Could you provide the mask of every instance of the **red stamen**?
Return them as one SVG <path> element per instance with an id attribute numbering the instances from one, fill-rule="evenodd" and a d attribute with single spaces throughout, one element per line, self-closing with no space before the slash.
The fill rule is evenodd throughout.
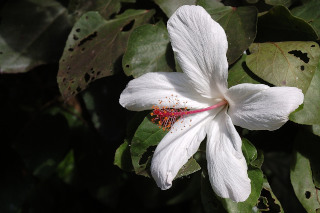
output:
<path id="1" fill-rule="evenodd" d="M 187 107 L 183 108 L 173 108 L 163 107 L 153 106 L 153 111 L 150 116 L 156 116 L 151 121 L 158 124 L 161 129 L 166 130 L 170 130 L 174 123 L 180 119 L 181 119 L 186 115 L 198 113 L 211 110 L 227 104 L 227 100 L 224 100 L 214 105 L 203 109 L 193 110 L 187 110 Z M 163 101 L 159 101 L 160 105 Z"/>

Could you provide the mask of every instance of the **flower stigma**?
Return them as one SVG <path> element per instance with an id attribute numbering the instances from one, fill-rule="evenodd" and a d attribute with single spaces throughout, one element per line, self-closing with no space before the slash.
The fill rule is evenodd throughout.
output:
<path id="1" fill-rule="evenodd" d="M 172 127 L 175 122 L 179 121 L 184 118 L 184 116 L 203 112 L 207 111 L 212 110 L 225 105 L 229 103 L 224 99 L 220 102 L 212 106 L 205 108 L 201 109 L 191 110 L 186 107 L 182 107 L 181 108 L 180 103 L 176 96 L 170 95 L 173 97 L 168 98 L 167 96 L 166 99 L 168 99 L 168 102 L 173 104 L 172 107 L 166 106 L 161 106 L 163 102 L 163 101 L 159 100 L 159 106 L 156 105 L 152 106 L 153 111 L 149 114 L 154 117 L 151 120 L 152 122 L 157 124 L 160 128 L 165 131 L 169 131 Z M 192 121 L 191 119 L 190 122 Z M 182 120 L 181 123 L 183 122 Z"/>

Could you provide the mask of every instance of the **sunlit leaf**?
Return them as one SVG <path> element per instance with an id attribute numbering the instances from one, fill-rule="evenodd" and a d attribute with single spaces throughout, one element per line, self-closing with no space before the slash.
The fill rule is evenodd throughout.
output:
<path id="1" fill-rule="evenodd" d="M 67 15 L 67 10 L 56 1 L 46 0 L 41 1 L 22 0 L 18 1 L 8 1 L 2 9 L 0 13 L 1 18 L 0 37 L 0 73 L 15 73 L 26 72 L 39 65 L 58 61 L 70 27 L 69 19 Z"/>
<path id="2" fill-rule="evenodd" d="M 293 187 L 296 195 L 299 200 L 307 212 L 316 212 L 316 210 L 320 208 L 320 203 L 318 197 L 318 186 L 314 184 L 318 182 L 319 174 L 314 172 L 319 172 L 319 158 L 318 151 L 320 147 L 319 137 L 307 132 L 300 132 L 296 140 L 296 150 L 292 164 L 291 169 L 290 176 Z"/>
<path id="3" fill-rule="evenodd" d="M 275 6 L 265 14 L 260 16 L 258 20 L 257 35 L 255 42 L 269 42 L 274 41 L 272 42 L 285 41 L 315 41 L 318 37 L 312 26 L 303 20 L 292 15 L 286 7 L 282 6 Z"/>
<path id="4" fill-rule="evenodd" d="M 319 11 L 320 5 L 320 1 L 316 0 L 310 0 L 301 6 L 295 8 L 291 11 L 293 15 L 303 19 L 304 20 L 308 23 L 314 28 L 318 35 L 318 38 L 320 38 L 320 9 Z"/>
<path id="5" fill-rule="evenodd" d="M 165 25 L 162 21 L 154 25 L 144 25 L 137 28 L 133 31 L 130 37 L 128 42 L 128 46 L 122 61 L 122 65 L 126 75 L 130 76 L 131 75 L 135 78 L 149 72 L 164 72 L 173 71 L 174 65 L 174 59 L 172 49 L 170 43 L 169 36 Z"/>
<path id="6" fill-rule="evenodd" d="M 305 93 L 309 86 L 316 69 L 320 56 L 319 45 L 314 42 L 270 42 L 266 43 L 255 43 L 251 45 L 249 49 L 251 54 L 247 56 L 246 61 L 250 70 L 265 81 L 278 86 L 294 86 L 300 88 Z"/>
<path id="7" fill-rule="evenodd" d="M 228 78 L 228 86 L 230 87 L 234 86 L 238 84 L 245 83 L 249 83 L 258 84 L 260 83 L 259 80 L 261 81 L 261 79 L 254 74 L 247 66 L 245 61 L 246 61 L 247 54 L 243 54 L 240 60 L 239 60 L 229 69 Z"/>
<path id="8" fill-rule="evenodd" d="M 98 12 L 89 12 L 83 15 L 74 26 L 70 34 L 69 35 L 63 55 L 60 60 L 60 65 L 57 79 L 61 93 L 66 98 L 73 96 L 86 88 L 88 84 L 100 78 L 112 75 L 120 69 L 121 69 L 121 65 L 116 63 L 121 61 L 121 57 L 126 48 L 128 38 L 133 29 L 138 26 L 149 21 L 154 12 L 153 10 L 128 10 L 123 13 L 114 19 L 106 21 Z"/>
<path id="9" fill-rule="evenodd" d="M 304 102 L 303 106 L 298 109 L 298 110 L 291 114 L 289 118 L 293 121 L 297 123 L 304 124 L 312 125 L 314 124 L 319 125 L 320 123 L 320 63 L 319 63 L 311 81 L 310 85 L 305 93 Z"/>

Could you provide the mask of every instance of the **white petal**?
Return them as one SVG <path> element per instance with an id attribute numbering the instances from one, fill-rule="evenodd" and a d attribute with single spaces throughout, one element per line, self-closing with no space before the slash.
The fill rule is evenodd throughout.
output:
<path id="1" fill-rule="evenodd" d="M 229 198 L 237 202 L 245 201 L 251 193 L 251 187 L 247 172 L 247 165 L 241 150 L 242 141 L 235 128 L 234 127 L 230 118 L 226 113 L 226 109 L 219 113 L 211 123 L 207 130 L 208 137 L 206 155 L 208 166 L 208 173 L 211 184 L 216 194 L 224 198 Z"/>
<path id="2" fill-rule="evenodd" d="M 288 121 L 289 114 L 299 107 L 299 105 L 303 103 L 304 95 L 300 89 L 293 87 L 270 87 L 265 85 L 245 84 L 239 84 L 229 89 L 226 94 L 226 98 L 229 102 L 230 107 L 228 112 L 234 124 L 251 130 L 274 130 L 279 128 Z"/>
<path id="3" fill-rule="evenodd" d="M 163 106 L 169 104 L 168 99 L 178 99 L 180 108 L 204 108 L 209 106 L 211 104 L 205 103 L 205 98 L 201 97 L 192 87 L 188 81 L 186 74 L 181 73 L 156 72 L 158 73 L 148 73 L 136 79 L 130 81 L 126 88 L 122 93 L 119 101 L 122 106 L 130 110 L 136 111 L 140 111 L 148 109 L 151 109 L 153 105 L 158 105 L 160 99 L 163 101 Z"/>
<path id="4" fill-rule="evenodd" d="M 195 89 L 204 97 L 219 97 L 227 90 L 227 75 L 228 65 L 226 55 L 228 45 L 226 35 L 222 27 L 212 19 L 210 15 L 201 6 L 187 6 L 187 5 L 179 8 L 170 18 L 167 25 L 172 47 L 176 54 L 179 63 L 184 73 L 188 75 Z"/>
<path id="5" fill-rule="evenodd" d="M 187 116 L 184 118 L 182 123 L 178 121 L 173 125 L 173 129 L 170 130 L 162 140 L 157 147 L 154 153 L 151 165 L 151 173 L 156 182 L 159 187 L 163 190 L 170 188 L 173 180 L 177 174 L 179 170 L 198 149 L 201 142 L 206 137 L 205 129 L 205 125 L 209 120 L 213 118 L 214 114 L 214 110 L 211 112 L 204 112 Z"/>

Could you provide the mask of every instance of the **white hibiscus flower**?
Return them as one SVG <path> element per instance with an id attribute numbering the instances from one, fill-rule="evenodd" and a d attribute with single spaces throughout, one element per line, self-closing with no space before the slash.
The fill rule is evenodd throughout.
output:
<path id="1" fill-rule="evenodd" d="M 288 121 L 288 116 L 303 102 L 304 96 L 300 89 L 293 87 L 271 87 L 261 84 L 240 84 L 227 89 L 228 65 L 226 55 L 228 45 L 226 35 L 222 27 L 212 19 L 210 15 L 200 6 L 182 6 L 172 15 L 167 24 L 172 46 L 183 73 L 168 73 L 164 72 L 148 73 L 130 82 L 120 96 L 120 104 L 127 109 L 137 111 L 148 110 L 159 104 L 159 100 L 164 100 L 168 97 L 180 102 L 177 106 L 168 101 L 164 101 L 153 112 L 162 119 L 162 124 L 169 119 L 171 123 L 166 122 L 166 127 L 172 127 L 171 131 L 161 140 L 154 153 L 151 165 L 151 173 L 157 184 L 163 190 L 170 188 L 175 177 L 179 170 L 198 149 L 201 142 L 207 137 L 206 155 L 209 178 L 214 191 L 218 195 L 224 198 L 230 198 L 237 202 L 245 201 L 251 193 L 251 187 L 247 172 L 247 165 L 241 149 L 242 141 L 234 126 L 235 125 L 252 130 L 274 130 L 279 128 Z M 184 117 L 178 122 L 174 122 L 175 117 Z M 186 110 L 180 109 L 182 104 Z"/>

